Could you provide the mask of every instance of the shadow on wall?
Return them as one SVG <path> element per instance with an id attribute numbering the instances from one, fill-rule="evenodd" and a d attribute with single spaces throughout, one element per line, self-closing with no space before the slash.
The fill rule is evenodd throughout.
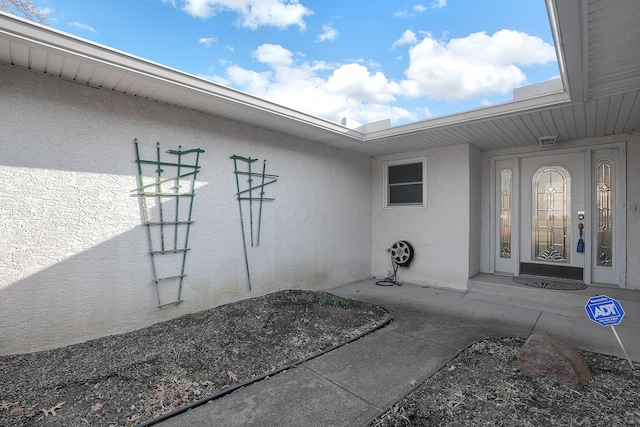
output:
<path id="1" fill-rule="evenodd" d="M 177 306 L 158 310 L 148 251 L 146 232 L 142 226 L 104 242 L 0 289 L 0 354 L 33 351 L 57 347 L 98 337 L 133 330 L 189 312 L 197 311 L 242 297 L 245 288 L 240 271 L 239 254 L 227 253 L 221 261 L 225 263 L 225 271 L 215 270 L 215 281 L 207 274 L 212 268 L 200 268 L 210 260 L 201 256 L 186 263 L 189 276 L 185 281 L 183 291 L 185 302 Z M 175 284 L 169 284 L 168 291 L 176 292 Z M 199 247 L 196 252 L 205 253 L 207 248 Z"/>

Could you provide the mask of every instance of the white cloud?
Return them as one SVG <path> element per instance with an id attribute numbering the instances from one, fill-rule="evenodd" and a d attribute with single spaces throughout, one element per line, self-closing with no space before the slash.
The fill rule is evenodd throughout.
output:
<path id="1" fill-rule="evenodd" d="M 227 80 L 232 86 L 240 87 L 247 92 L 257 96 L 266 97 L 266 90 L 269 86 L 272 74 L 271 72 L 263 72 L 261 73 L 235 66 L 231 66 L 226 69 L 227 76 Z"/>
<path id="2" fill-rule="evenodd" d="M 407 46 L 409 61 L 404 80 L 390 80 L 376 64 L 364 59 L 354 59 L 342 64 L 331 64 L 321 61 L 308 61 L 301 55 L 276 44 L 262 44 L 253 53 L 253 57 L 269 69 L 260 72 L 227 63 L 220 63 L 225 70 L 221 75 L 207 77 L 217 82 L 230 86 L 282 105 L 336 122 L 345 117 L 364 123 L 390 118 L 393 123 L 420 120 L 433 116 L 426 104 L 434 100 L 450 101 L 480 99 L 477 105 L 486 105 L 490 96 L 509 93 L 514 88 L 525 84 L 527 79 L 522 67 L 530 65 L 545 64 L 555 60 L 555 48 L 540 39 L 520 32 L 503 30 L 491 35 L 479 33 L 447 41 L 436 40 L 429 34 L 421 34 L 421 40 L 409 29 L 396 41 L 395 46 Z M 412 110 L 395 105 L 399 98 L 419 98 L 420 106 Z"/>
<path id="3" fill-rule="evenodd" d="M 399 18 L 407 18 L 414 15 L 408 14 L 410 13 L 405 10 L 400 10 L 393 13 L 393 16 Z"/>
<path id="4" fill-rule="evenodd" d="M 75 28 L 85 31 L 88 31 L 93 33 L 97 33 L 97 32 L 92 26 L 85 24 L 83 24 L 77 21 L 75 21 L 68 24 Z"/>
<path id="5" fill-rule="evenodd" d="M 354 63 L 346 64 L 336 67 L 321 61 L 313 62 L 295 60 L 296 55 L 279 45 L 263 44 L 253 52 L 253 56 L 259 61 L 272 67 L 269 71 L 257 72 L 237 66 L 227 67 L 225 76 L 204 76 L 214 81 L 233 87 L 282 105 L 337 122 L 346 116 L 355 120 L 369 122 L 390 118 L 395 121 L 418 120 L 417 115 L 403 108 L 389 105 L 401 90 L 398 84 L 389 80 L 380 72 L 372 74 L 366 66 Z"/>
<path id="6" fill-rule="evenodd" d="M 204 46 L 208 48 L 209 47 L 213 44 L 217 42 L 217 38 L 213 37 L 204 38 L 204 37 L 199 39 L 199 43 L 204 45 Z"/>
<path id="7" fill-rule="evenodd" d="M 417 13 L 423 13 L 430 9 L 437 9 L 445 7 L 447 4 L 447 0 L 438 0 L 429 4 L 429 7 L 425 6 L 422 4 L 415 4 L 411 9 L 414 13 L 412 13 L 406 10 L 399 10 L 393 13 L 393 17 L 402 18 L 404 19 L 416 16 Z"/>
<path id="8" fill-rule="evenodd" d="M 490 36 L 485 33 L 475 33 L 463 38 L 453 39 L 446 43 L 438 41 L 427 35 L 422 41 L 409 48 L 410 66 L 405 72 L 408 79 L 401 83 L 405 93 L 417 97 L 426 96 L 433 99 L 450 100 L 471 99 L 475 97 L 499 93 L 504 94 L 526 82 L 526 74 L 517 66 L 525 66 L 548 63 L 556 59 L 554 48 L 539 38 L 515 31 L 501 30 Z"/>
<path id="9" fill-rule="evenodd" d="M 365 66 L 358 64 L 345 64 L 336 69 L 328 79 L 325 86 L 330 92 L 344 95 L 350 98 L 371 103 L 385 104 L 395 100 L 395 95 L 401 92 L 400 86 L 396 83 L 388 80 L 382 72 L 376 72 L 373 76 Z"/>
<path id="10" fill-rule="evenodd" d="M 392 45 L 392 49 L 398 46 L 407 45 L 412 45 L 417 43 L 418 41 L 416 34 L 411 30 L 406 30 L 399 39 L 395 41 Z"/>
<path id="11" fill-rule="evenodd" d="M 279 45 L 267 44 L 263 44 L 257 48 L 257 50 L 253 52 L 253 56 L 259 61 L 269 65 L 274 68 L 290 66 L 293 62 L 293 53 Z"/>
<path id="12" fill-rule="evenodd" d="M 182 0 L 182 9 L 192 16 L 206 19 L 224 11 L 237 13 L 239 17 L 237 22 L 239 26 L 255 29 L 262 26 L 272 26 L 283 28 L 293 25 L 306 30 L 305 16 L 312 15 L 313 11 L 307 8 L 297 0 Z M 175 7 L 175 1 L 162 0 L 166 3 L 172 3 Z"/>
<path id="13" fill-rule="evenodd" d="M 337 39 L 339 32 L 330 25 L 324 25 L 323 28 L 323 34 L 319 35 L 317 40 L 320 42 L 329 41 L 334 41 Z"/>

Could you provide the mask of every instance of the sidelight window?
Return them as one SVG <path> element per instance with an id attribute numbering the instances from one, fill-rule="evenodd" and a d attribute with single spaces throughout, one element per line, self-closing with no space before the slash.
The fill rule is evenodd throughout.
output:
<path id="1" fill-rule="evenodd" d="M 613 182 L 612 178 L 613 174 L 613 163 L 609 160 L 602 160 L 597 162 L 596 167 L 596 195 L 596 265 L 602 267 L 612 267 L 613 261 L 613 240 L 614 218 L 612 210 L 613 206 L 614 194 Z"/>
<path id="2" fill-rule="evenodd" d="M 511 168 L 503 168 L 500 173 L 501 180 L 500 191 L 500 258 L 511 259 L 511 233 L 512 211 L 512 195 L 513 173 Z"/>

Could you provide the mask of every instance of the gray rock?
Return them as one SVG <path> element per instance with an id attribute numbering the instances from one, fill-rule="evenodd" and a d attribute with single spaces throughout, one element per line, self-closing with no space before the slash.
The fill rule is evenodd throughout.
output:
<path id="1" fill-rule="evenodd" d="M 574 349 L 546 332 L 536 332 L 529 337 L 524 345 L 520 350 L 518 356 L 518 362 L 521 373 L 534 377 L 545 377 L 571 388 L 579 388 L 588 383 L 592 375 L 584 358 Z"/>

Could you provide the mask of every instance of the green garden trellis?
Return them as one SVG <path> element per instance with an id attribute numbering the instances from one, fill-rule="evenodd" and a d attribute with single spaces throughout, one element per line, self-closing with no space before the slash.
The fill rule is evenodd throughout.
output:
<path id="1" fill-rule="evenodd" d="M 248 201 L 250 240 L 251 247 L 259 246 L 263 207 L 264 201 L 272 201 L 276 199 L 265 197 L 264 187 L 277 181 L 278 175 L 266 174 L 266 160 L 263 160 L 262 169 L 262 173 L 252 171 L 252 164 L 258 160 L 257 158 L 245 157 L 233 155 L 229 158 L 234 161 L 234 171 L 236 179 L 237 197 L 239 209 L 243 248 L 249 289 L 251 292 L 251 282 L 248 255 L 248 251 L 243 210 L 243 201 Z M 258 208 L 257 229 L 254 235 L 254 211 L 253 207 L 254 203 L 259 203 Z M 246 182 L 249 184 L 243 190 L 240 181 L 240 177 L 247 177 Z M 254 177 L 260 178 L 260 184 L 254 185 Z M 246 170 L 239 168 L 238 162 L 243 162 L 239 165 L 246 164 Z M 254 195 L 255 191 L 259 191 L 258 196 Z"/>
<path id="2" fill-rule="evenodd" d="M 167 154 L 174 156 L 175 162 L 161 161 L 160 143 L 156 143 L 156 160 L 145 160 L 140 158 L 138 142 L 136 138 L 135 145 L 139 177 L 139 187 L 136 192 L 141 196 L 148 239 L 152 267 L 153 281 L 156 293 L 158 308 L 182 303 L 181 295 L 183 282 L 185 275 L 186 256 L 189 250 L 189 237 L 190 227 L 193 223 L 192 217 L 196 177 L 200 169 L 198 156 L 205 151 L 199 148 L 184 151 L 180 145 L 177 150 L 167 150 Z M 181 205 L 180 200 L 187 197 L 188 202 Z M 172 288 L 176 293 L 169 292 Z M 191 160 L 185 163 L 185 158 Z M 145 181 L 145 171 L 148 176 Z"/>

